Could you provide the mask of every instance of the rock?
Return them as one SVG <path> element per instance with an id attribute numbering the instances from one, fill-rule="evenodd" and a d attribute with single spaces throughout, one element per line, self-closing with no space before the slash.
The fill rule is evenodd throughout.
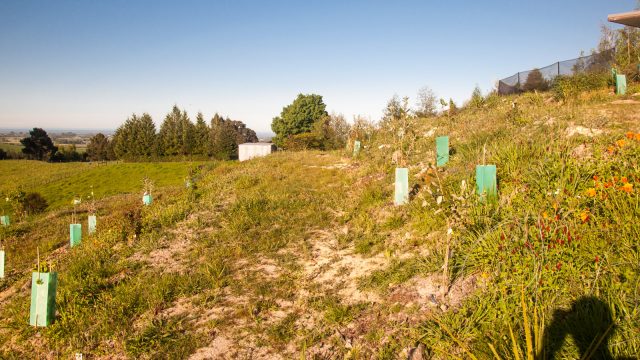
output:
<path id="1" fill-rule="evenodd" d="M 425 348 L 424 344 L 420 343 L 419 345 L 409 350 L 409 354 L 408 355 L 407 360 L 423 360 L 425 357 Z"/>
<path id="2" fill-rule="evenodd" d="M 589 137 L 593 137 L 599 135 L 603 133 L 603 130 L 594 128 L 589 128 L 581 126 L 571 126 L 567 128 L 567 137 L 570 137 L 576 135 L 581 135 Z"/>

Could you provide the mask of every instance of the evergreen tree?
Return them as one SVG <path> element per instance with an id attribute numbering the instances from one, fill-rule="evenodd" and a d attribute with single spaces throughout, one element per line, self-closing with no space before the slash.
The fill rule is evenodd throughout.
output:
<path id="1" fill-rule="evenodd" d="M 30 158 L 38 160 L 48 160 L 53 158 L 58 149 L 53 143 L 53 142 L 46 132 L 46 131 L 40 128 L 33 128 L 29 133 L 29 137 L 24 138 L 20 141 L 23 146 L 22 152 Z"/>
<path id="2" fill-rule="evenodd" d="M 135 142 L 138 146 L 137 155 L 147 158 L 159 155 L 158 154 L 157 135 L 155 125 L 150 115 L 145 112 L 139 119 L 136 128 L 137 132 L 136 133 Z"/>
<path id="3" fill-rule="evenodd" d="M 205 121 L 202 113 L 198 112 L 196 119 L 196 123 L 194 131 L 194 139 L 195 137 L 193 154 L 204 155 L 209 155 L 209 148 L 210 130 Z"/>
<path id="4" fill-rule="evenodd" d="M 158 154 L 158 148 L 156 130 L 152 119 L 149 114 L 144 113 L 140 118 L 135 114 L 126 120 L 124 124 L 117 129 L 112 140 L 113 144 L 113 152 L 117 158 L 131 160 L 139 158 L 149 158 Z"/>
<path id="5" fill-rule="evenodd" d="M 181 111 L 175 104 L 171 112 L 167 114 L 161 126 L 159 134 L 160 142 L 162 146 L 164 155 L 174 156 L 177 155 L 190 155 L 194 146 L 194 127 L 185 110 Z"/>

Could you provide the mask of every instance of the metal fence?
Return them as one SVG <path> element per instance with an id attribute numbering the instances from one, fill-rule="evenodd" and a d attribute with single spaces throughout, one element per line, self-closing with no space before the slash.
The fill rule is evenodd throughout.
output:
<path id="1" fill-rule="evenodd" d="M 569 60 L 560 61 L 548 66 L 542 68 L 519 72 L 509 77 L 499 80 L 498 91 L 499 95 L 507 95 L 535 89 L 541 89 L 548 85 L 557 77 L 562 75 L 569 76 L 579 73 L 601 71 L 608 71 L 613 61 L 615 53 L 615 48 L 602 52 Z"/>

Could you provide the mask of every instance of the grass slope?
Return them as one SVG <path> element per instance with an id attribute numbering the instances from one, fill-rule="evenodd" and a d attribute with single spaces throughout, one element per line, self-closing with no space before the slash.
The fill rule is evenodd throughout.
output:
<path id="1" fill-rule="evenodd" d="M 579 358 L 592 350 L 591 358 L 631 358 L 640 352 L 640 251 L 638 247 L 640 207 L 638 196 L 640 145 L 638 103 L 612 103 L 615 98 L 605 92 L 592 92 L 575 101 L 560 103 L 538 94 L 489 99 L 482 108 L 464 110 L 453 117 L 422 119 L 411 124 L 405 134 L 416 134 L 414 141 L 403 141 L 412 192 L 409 205 L 393 206 L 394 155 L 397 130 L 382 128 L 363 139 L 364 148 L 356 160 L 338 152 L 281 153 L 243 163 L 227 162 L 204 168 L 195 178 L 195 188 L 163 187 L 152 207 L 142 207 L 137 194 L 106 197 L 100 201 L 100 229 L 79 247 L 70 250 L 64 238 L 69 210 L 63 201 L 57 210 L 2 230 L 8 256 L 9 276 L 0 283 L 0 356 L 13 359 L 28 356 L 67 357 L 78 351 L 94 358 L 303 358 L 395 359 L 422 352 L 425 358 L 525 358 L 535 352 L 542 358 Z M 21 256 L 44 242 L 44 257 L 59 273 L 57 322 L 45 329 L 28 328 L 30 258 Z M 484 162 L 498 165 L 499 197 L 492 201 L 479 201 L 474 189 L 475 165 Z M 449 135 L 453 150 L 450 163 L 443 169 L 434 168 L 436 135 Z M 61 168 L 56 183 L 71 182 L 72 169 Z M 113 168 L 113 177 L 127 178 L 124 168 Z M 34 189 L 54 188 L 42 181 Z M 46 238 L 58 236 L 60 241 L 47 242 Z"/>

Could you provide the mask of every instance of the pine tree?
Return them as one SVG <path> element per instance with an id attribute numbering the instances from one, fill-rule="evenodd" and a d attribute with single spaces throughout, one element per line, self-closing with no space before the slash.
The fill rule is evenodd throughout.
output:
<path id="1" fill-rule="evenodd" d="M 158 154 L 156 129 L 152 119 L 149 114 L 144 113 L 140 118 L 135 113 L 123 123 L 116 131 L 113 138 L 113 152 L 117 158 L 131 160 L 139 158 L 149 158 Z"/>
<path id="2" fill-rule="evenodd" d="M 157 137 L 155 125 L 150 115 L 146 113 L 144 113 L 141 118 L 139 118 L 137 127 L 138 131 L 136 138 L 138 147 L 137 155 L 147 158 L 152 157 L 158 155 L 157 141 Z"/>
<path id="3" fill-rule="evenodd" d="M 205 121 L 202 113 L 200 112 L 196 116 L 195 134 L 194 136 L 195 140 L 194 142 L 195 144 L 193 152 L 194 154 L 203 155 L 209 155 L 209 148 L 210 130 Z"/>
<path id="4" fill-rule="evenodd" d="M 185 110 L 181 111 L 175 104 L 171 112 L 167 114 L 161 126 L 159 136 L 163 149 L 163 154 L 171 156 L 180 155 L 190 155 L 194 146 L 194 127 Z"/>

